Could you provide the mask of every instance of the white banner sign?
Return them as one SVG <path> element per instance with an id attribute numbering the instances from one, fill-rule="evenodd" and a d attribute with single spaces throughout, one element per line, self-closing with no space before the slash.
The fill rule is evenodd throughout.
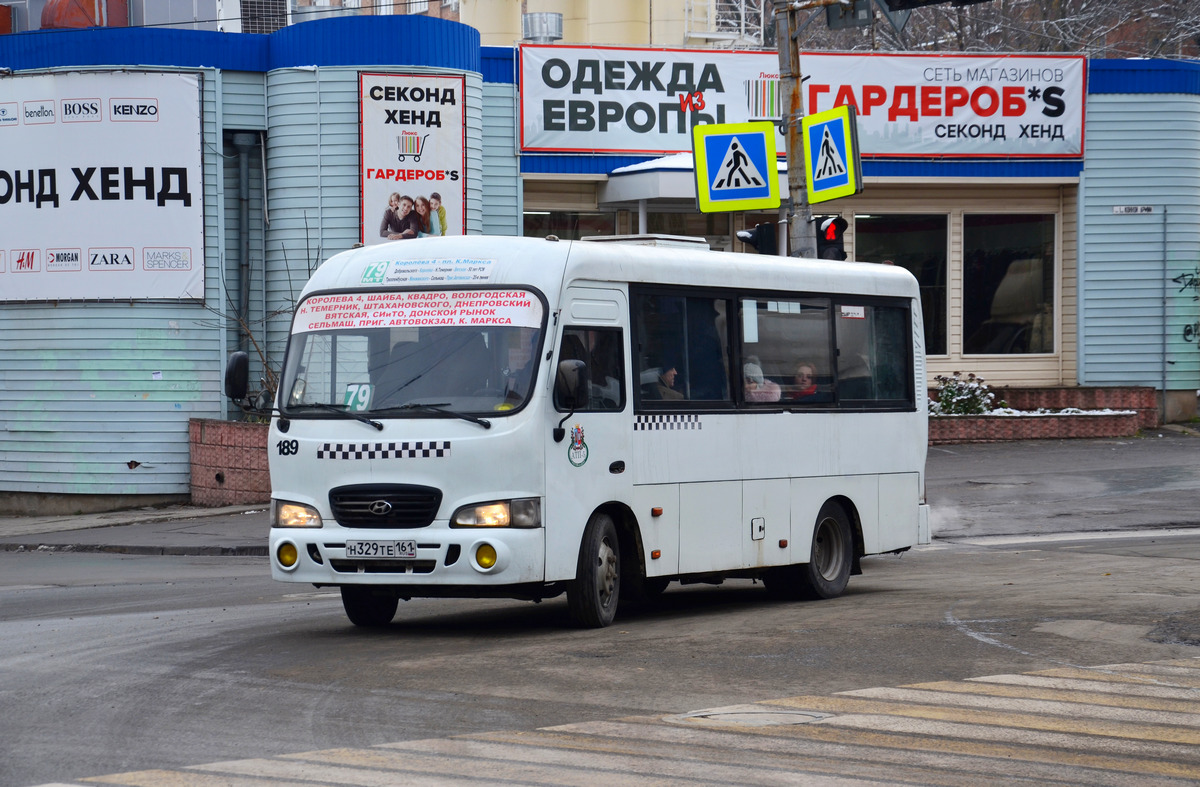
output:
<path id="1" fill-rule="evenodd" d="M 823 54 L 803 56 L 801 65 L 806 78 L 802 96 L 809 114 L 851 103 L 858 109 L 858 142 L 863 156 L 1077 158 L 1083 155 L 1086 58 L 1024 55 L 1004 56 L 932 56 Z"/>
<path id="2" fill-rule="evenodd" d="M 362 242 L 367 245 L 426 235 L 465 235 L 466 126 L 464 105 L 465 77 L 453 75 L 360 73 L 361 192 Z"/>
<path id="3" fill-rule="evenodd" d="M 629 49 L 529 45 L 520 47 L 521 147 L 524 151 L 579 152 L 669 153 L 691 151 L 691 127 L 701 123 L 741 123 L 778 112 L 778 56 L 774 53 L 741 51 Z"/>
<path id="4" fill-rule="evenodd" d="M 70 73 L 7 77 L 0 81 L 0 228 L 0 301 L 171 299 L 204 299 L 204 225 L 199 77 L 193 74 L 139 73 Z"/>
<path id="5" fill-rule="evenodd" d="M 542 326 L 542 303 L 536 296 L 524 290 L 463 290 L 457 291 L 346 294 L 312 296 L 298 305 L 293 324 L 293 334 L 329 330 L 389 327 L 465 326 L 513 326 L 535 328 Z"/>
<path id="6" fill-rule="evenodd" d="M 858 109 L 858 143 L 863 157 L 1036 157 L 1079 158 L 1083 153 L 1086 58 L 1069 56 L 873 55 L 806 53 L 800 58 L 803 75 L 802 100 L 809 114 L 851 103 Z M 691 127 L 703 123 L 735 123 L 780 115 L 778 56 L 775 52 L 627 49 L 529 45 L 521 47 L 521 150 L 528 152 L 601 152 L 662 154 L 691 151 Z"/>

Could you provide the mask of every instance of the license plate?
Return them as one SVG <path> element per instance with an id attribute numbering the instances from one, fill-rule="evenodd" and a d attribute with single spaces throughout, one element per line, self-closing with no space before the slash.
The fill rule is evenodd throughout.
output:
<path id="1" fill-rule="evenodd" d="M 364 540 L 360 541 L 348 541 L 345 548 L 347 558 L 377 559 L 400 558 L 415 558 L 417 553 L 417 542 L 413 540 Z"/>

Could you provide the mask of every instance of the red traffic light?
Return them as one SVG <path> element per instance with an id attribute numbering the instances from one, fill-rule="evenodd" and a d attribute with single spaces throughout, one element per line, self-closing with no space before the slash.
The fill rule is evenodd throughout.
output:
<path id="1" fill-rule="evenodd" d="M 823 219 L 819 225 L 820 229 L 817 240 L 818 257 L 822 259 L 837 260 L 845 260 L 847 256 L 844 250 L 844 234 L 848 226 L 848 222 L 840 216 L 830 216 Z"/>

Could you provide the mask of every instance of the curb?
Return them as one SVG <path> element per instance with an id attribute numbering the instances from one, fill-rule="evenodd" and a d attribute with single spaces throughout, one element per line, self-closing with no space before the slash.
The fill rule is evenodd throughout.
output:
<path id="1" fill-rule="evenodd" d="M 227 547 L 205 546 L 165 546 L 161 547 L 128 545 L 66 544 L 22 543 L 0 543 L 0 552 L 83 553 L 106 553 L 151 556 L 208 556 L 231 557 L 267 557 L 267 546 L 245 546 Z"/>

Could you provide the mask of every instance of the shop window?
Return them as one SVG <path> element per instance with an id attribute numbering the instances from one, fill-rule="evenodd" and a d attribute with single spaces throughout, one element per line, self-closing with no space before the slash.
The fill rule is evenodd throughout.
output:
<path id="1" fill-rule="evenodd" d="M 890 262 L 911 271 L 919 282 L 926 350 L 928 355 L 943 355 L 947 353 L 947 301 L 948 217 L 943 214 L 916 215 L 897 214 L 893 215 L 855 215 L 854 238 L 855 260 L 883 263 Z"/>
<path id="2" fill-rule="evenodd" d="M 638 294 L 632 299 L 635 319 L 637 385 L 640 403 L 661 406 L 670 403 L 730 401 L 728 366 L 729 361 L 727 319 L 728 301 L 720 298 L 666 294 Z"/>
<path id="3" fill-rule="evenodd" d="M 527 237 L 544 237 L 548 235 L 554 235 L 564 240 L 575 240 L 592 236 L 610 236 L 616 234 L 616 218 L 614 213 L 600 212 L 544 211 L 525 211 L 523 219 L 523 234 Z"/>
<path id="4" fill-rule="evenodd" d="M 963 350 L 965 354 L 1002 354 L 1045 353 L 1054 351 L 1055 216 L 1051 214 L 1033 215 L 964 215 L 963 238 Z"/>
<path id="5" fill-rule="evenodd" d="M 834 305 L 837 358 L 837 396 L 842 405 L 854 407 L 911 406 L 913 399 L 911 344 L 911 314 L 907 307 L 843 301 Z"/>
<path id="6" fill-rule="evenodd" d="M 742 382 L 743 400 L 749 404 L 780 402 L 787 405 L 817 405 L 833 403 L 833 370 L 831 361 L 830 320 L 830 301 L 826 298 L 806 298 L 802 299 L 770 300 L 742 299 L 741 304 L 742 338 Z"/>

